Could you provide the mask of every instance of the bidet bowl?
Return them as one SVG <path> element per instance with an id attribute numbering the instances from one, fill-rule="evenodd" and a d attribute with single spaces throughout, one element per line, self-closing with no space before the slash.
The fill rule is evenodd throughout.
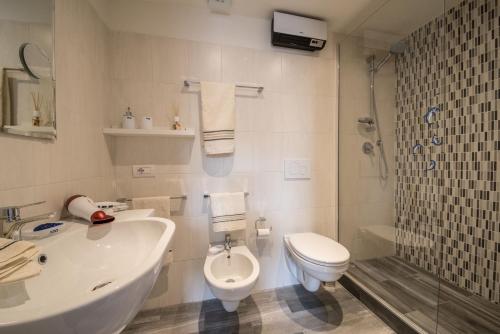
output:
<path id="1" fill-rule="evenodd" d="M 175 231 L 175 224 L 170 220 L 159 218 L 141 218 L 122 214 L 113 223 L 93 226 L 78 221 L 66 222 L 69 226 L 65 231 L 48 238 L 34 241 L 46 257 L 46 263 L 42 265 L 42 271 L 40 275 L 21 282 L 0 286 L 0 333 L 18 334 L 33 333 L 42 334 L 65 333 L 84 333 L 103 334 L 118 333 L 130 322 L 140 309 L 148 296 L 157 278 L 162 266 L 162 259 Z"/>
<path id="2" fill-rule="evenodd" d="M 249 296 L 252 289 L 255 285 L 260 272 L 260 267 L 258 261 L 246 246 L 236 246 L 231 249 L 229 258 L 227 252 L 224 251 L 214 255 L 208 254 L 204 266 L 204 274 L 208 284 L 214 296 L 221 300 L 226 311 L 231 312 L 236 310 L 241 300 Z"/>

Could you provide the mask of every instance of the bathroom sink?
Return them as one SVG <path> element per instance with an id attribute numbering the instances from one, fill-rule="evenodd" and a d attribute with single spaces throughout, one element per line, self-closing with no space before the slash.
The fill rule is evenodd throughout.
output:
<path id="1" fill-rule="evenodd" d="M 125 215 L 109 224 L 89 226 L 85 223 L 78 221 L 72 221 L 64 232 L 49 238 L 34 241 L 41 249 L 41 253 L 47 257 L 41 275 L 24 281 L 7 285 L 0 285 L 0 333 L 18 334 L 35 333 L 39 334 L 66 333 L 102 334 L 118 333 L 133 319 L 150 293 L 161 269 L 163 255 L 171 240 L 175 229 L 175 224 L 170 220 L 159 218 L 141 218 Z"/>

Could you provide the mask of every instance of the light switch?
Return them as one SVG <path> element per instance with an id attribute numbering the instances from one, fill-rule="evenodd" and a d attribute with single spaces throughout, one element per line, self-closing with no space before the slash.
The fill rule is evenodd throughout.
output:
<path id="1" fill-rule="evenodd" d="M 311 167 L 309 159 L 295 159 L 293 160 L 284 160 L 284 169 L 285 179 L 311 179 Z"/>
<path id="2" fill-rule="evenodd" d="M 133 177 L 137 178 L 150 177 L 155 177 L 155 173 L 154 166 L 152 165 L 134 165 L 133 167 L 132 165 L 133 173 Z"/>

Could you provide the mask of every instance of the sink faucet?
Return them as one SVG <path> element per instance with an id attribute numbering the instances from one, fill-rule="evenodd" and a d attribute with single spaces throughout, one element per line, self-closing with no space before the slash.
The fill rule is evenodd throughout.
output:
<path id="1" fill-rule="evenodd" d="M 56 213 L 54 212 L 34 216 L 25 218 L 21 218 L 20 209 L 23 208 L 38 205 L 45 203 L 45 201 L 41 201 L 24 205 L 0 208 L 0 236 L 4 236 L 11 239 L 15 232 L 19 231 L 18 239 L 21 240 L 21 230 L 23 226 L 27 223 L 35 221 L 49 219 L 54 217 Z M 5 234 L 3 231 L 3 227 L 4 223 L 11 224 L 12 225 Z"/>
<path id="2" fill-rule="evenodd" d="M 231 242 L 231 238 L 230 234 L 227 234 L 225 235 L 224 250 L 228 253 L 227 258 L 230 258 L 230 253 L 232 245 Z"/>

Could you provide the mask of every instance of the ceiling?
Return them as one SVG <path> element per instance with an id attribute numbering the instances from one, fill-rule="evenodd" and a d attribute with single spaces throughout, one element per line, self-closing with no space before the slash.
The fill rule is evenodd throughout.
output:
<path id="1" fill-rule="evenodd" d="M 389 34 L 406 35 L 415 29 L 443 12 L 443 5 L 446 0 L 233 0 L 231 15 L 235 15 L 269 19 L 272 14 L 273 10 L 282 10 L 320 18 L 328 22 L 330 30 L 344 33 L 362 35 L 364 30 L 377 31 Z M 138 0 L 136 1 L 163 3 L 171 5 L 207 8 L 207 0 Z"/>
<path id="2" fill-rule="evenodd" d="M 328 21 L 330 29 L 338 31 L 341 30 L 363 11 L 374 3 L 382 3 L 388 0 L 232 0 L 232 4 L 231 15 L 236 15 L 267 19 L 271 18 L 273 10 L 281 10 L 319 18 Z M 166 3 L 181 6 L 188 6 L 202 8 L 207 8 L 207 0 L 141 0 L 139 1 Z"/>

